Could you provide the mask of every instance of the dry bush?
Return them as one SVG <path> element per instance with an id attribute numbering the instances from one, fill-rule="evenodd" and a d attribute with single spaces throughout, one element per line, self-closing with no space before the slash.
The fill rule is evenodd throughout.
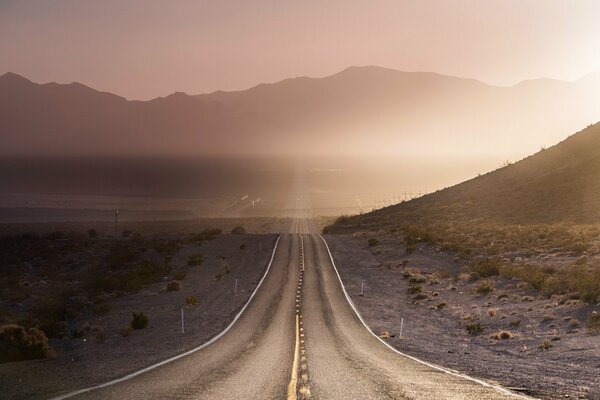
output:
<path id="1" fill-rule="evenodd" d="M 480 323 L 474 323 L 472 324 L 467 324 L 466 323 L 465 328 L 470 335 L 476 335 L 481 334 L 484 330 Z"/>
<path id="2" fill-rule="evenodd" d="M 144 329 L 148 326 L 149 320 L 149 319 L 148 315 L 143 312 L 132 312 L 132 318 L 130 322 L 130 324 L 131 328 L 135 330 Z"/>
<path id="3" fill-rule="evenodd" d="M 197 297 L 192 295 L 193 296 L 187 296 L 185 299 L 187 307 L 188 306 L 194 306 L 198 304 L 198 300 Z"/>
<path id="4" fill-rule="evenodd" d="M 501 331 L 491 336 L 493 337 L 490 337 L 495 340 L 504 340 L 511 339 L 513 336 L 511 332 L 507 331 Z"/>
<path id="5" fill-rule="evenodd" d="M 549 340 L 545 340 L 537 347 L 540 349 L 544 351 L 546 351 L 552 348 L 553 346 L 550 342 Z"/>
<path id="6" fill-rule="evenodd" d="M 182 287 L 182 285 L 181 281 L 175 280 L 173 280 L 167 284 L 166 290 L 171 292 L 174 291 L 180 291 Z"/>
<path id="7" fill-rule="evenodd" d="M 36 328 L 31 328 L 27 331 L 24 327 L 17 325 L 5 325 L 0 328 L 0 362 L 18 361 L 23 360 L 43 358 L 49 357 L 53 355 L 53 351 L 48 344 L 48 340 L 45 334 L 40 330 Z"/>
<path id="8" fill-rule="evenodd" d="M 593 334 L 600 334 L 600 315 L 597 311 L 593 311 L 588 318 L 587 325 L 588 331 Z"/>
<path id="9" fill-rule="evenodd" d="M 492 281 L 488 280 L 484 280 L 479 283 L 476 288 L 476 293 L 486 296 L 494 291 L 494 284 Z"/>

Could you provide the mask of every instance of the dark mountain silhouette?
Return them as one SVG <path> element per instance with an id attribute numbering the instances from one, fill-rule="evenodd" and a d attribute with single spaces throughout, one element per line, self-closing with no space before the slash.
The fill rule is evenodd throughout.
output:
<path id="1" fill-rule="evenodd" d="M 388 229 L 403 223 L 432 225 L 454 223 L 456 227 L 468 223 L 501 223 L 518 224 L 541 223 L 596 223 L 600 221 L 600 123 L 571 136 L 560 143 L 515 163 L 457 185 L 417 199 L 351 218 L 342 224 L 338 224 L 338 228 L 353 226 L 357 229 L 368 227 L 372 229 Z"/>
<path id="2" fill-rule="evenodd" d="M 403 72 L 376 67 L 353 67 L 326 78 L 294 78 L 271 84 L 262 84 L 244 91 L 214 93 L 194 96 L 178 93 L 148 101 L 130 101 L 118 96 L 94 90 L 81 84 L 37 84 L 10 72 L 0 77 L 0 152 L 4 154 L 142 154 L 222 154 L 359 153 L 430 154 L 432 149 L 449 154 L 484 153 L 506 153 L 515 148 L 534 148 L 557 141 L 567 133 L 600 119 L 600 88 L 580 82 L 573 83 L 549 80 L 526 81 L 512 87 L 493 87 L 471 79 L 450 77 L 433 73 Z"/>

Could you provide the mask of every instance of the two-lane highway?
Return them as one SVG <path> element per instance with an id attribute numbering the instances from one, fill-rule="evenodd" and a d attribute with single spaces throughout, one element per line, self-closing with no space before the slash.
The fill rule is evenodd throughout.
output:
<path id="1" fill-rule="evenodd" d="M 268 271 L 247 308 L 229 331 L 213 343 L 191 354 L 128 379 L 78 394 L 76 398 L 93 399 L 279 399 L 414 399 L 419 400 L 458 399 L 491 400 L 509 399 L 515 395 L 503 389 L 402 355 L 385 344 L 370 332 L 359 317 L 346 294 L 324 239 L 320 235 L 308 234 L 310 224 L 304 219 L 299 218 L 291 221 L 290 234 L 281 235 Z"/>

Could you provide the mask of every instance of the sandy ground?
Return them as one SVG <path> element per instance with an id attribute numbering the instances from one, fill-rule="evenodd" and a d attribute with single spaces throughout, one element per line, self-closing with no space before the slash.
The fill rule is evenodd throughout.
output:
<path id="1" fill-rule="evenodd" d="M 165 292 L 166 282 L 151 285 L 138 293 L 113 299 L 110 304 L 111 310 L 106 316 L 85 315 L 71 322 L 72 326 L 80 326 L 86 322 L 102 327 L 106 335 L 104 343 L 97 343 L 94 333 L 90 332 L 80 339 L 69 338 L 52 340 L 51 345 L 59 355 L 53 359 L 26 361 L 0 364 L 0 385 L 2 389 L 2 398 L 10 399 L 31 398 L 47 398 L 51 394 L 64 390 L 84 387 L 118 377 L 202 344 L 225 328 L 246 301 L 264 273 L 277 235 L 222 235 L 199 246 L 184 245 L 172 261 L 175 266 L 186 262 L 189 255 L 201 253 L 205 260 L 200 267 L 190 268 L 181 291 Z M 132 311 L 144 311 L 150 318 L 149 328 L 134 331 L 126 338 L 119 331 L 130 323 Z M 199 305 L 185 308 L 185 333 L 181 333 L 180 310 L 185 304 L 185 296 L 197 296 Z M 218 273 L 224 273 L 220 280 L 215 279 Z M 238 278 L 237 295 L 233 290 Z"/>
<path id="2" fill-rule="evenodd" d="M 574 300 L 560 304 L 554 299 L 538 298 L 535 293 L 517 282 L 494 278 L 495 292 L 485 296 L 475 293 L 477 283 L 454 279 L 442 271 L 458 273 L 464 265 L 453 256 L 426 245 L 420 245 L 414 253 L 408 254 L 396 238 L 380 239 L 380 245 L 369 248 L 365 237 L 359 238 L 343 235 L 329 235 L 327 239 L 347 290 L 368 324 L 377 335 L 387 331 L 392 336 L 388 341 L 403 352 L 440 365 L 513 388 L 523 393 L 545 399 L 574 398 L 600 400 L 600 336 L 591 336 L 584 326 L 588 316 L 593 310 L 600 311 L 600 306 L 586 305 Z M 403 276 L 404 270 L 418 271 L 426 280 L 422 285 L 424 298 L 416 300 L 414 295 L 407 292 L 410 283 Z M 478 335 L 467 334 L 466 325 L 479 322 L 485 331 Z M 512 338 L 504 340 L 491 339 L 493 335 L 501 331 L 510 331 Z M 538 348 L 545 340 L 552 346 L 546 350 Z M 398 338 L 402 318 L 404 318 L 403 337 Z M 359 294 L 364 283 L 364 294 Z"/>

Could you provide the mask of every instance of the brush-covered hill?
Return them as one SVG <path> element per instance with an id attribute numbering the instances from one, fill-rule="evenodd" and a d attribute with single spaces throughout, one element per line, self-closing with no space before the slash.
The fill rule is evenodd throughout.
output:
<path id="1" fill-rule="evenodd" d="M 455 226 L 458 230 L 461 225 L 478 224 L 550 224 L 561 223 L 590 224 L 600 222 L 600 122 L 573 135 L 556 145 L 517 162 L 449 188 L 403 203 L 349 218 L 342 218 L 329 229 L 333 231 L 365 229 L 370 230 L 392 230 L 401 226 L 431 226 L 436 225 Z"/>
<path id="2" fill-rule="evenodd" d="M 583 82 L 567 82 L 544 79 L 523 82 L 511 87 L 496 87 L 474 80 L 423 72 L 405 72 L 377 67 L 352 67 L 333 75 L 322 78 L 301 77 L 234 92 L 218 92 L 196 96 L 178 93 L 148 101 L 132 101 L 79 84 L 38 84 L 10 72 L 0 77 L 0 155 L 22 154 L 81 155 L 180 155 L 237 155 L 256 154 L 285 155 L 378 154 L 409 155 L 430 154 L 432 147 L 447 155 L 477 154 L 494 149 L 495 154 L 514 154 L 514 149 L 536 149 L 541 145 L 557 141 L 565 135 L 600 119 L 600 87 Z"/>

